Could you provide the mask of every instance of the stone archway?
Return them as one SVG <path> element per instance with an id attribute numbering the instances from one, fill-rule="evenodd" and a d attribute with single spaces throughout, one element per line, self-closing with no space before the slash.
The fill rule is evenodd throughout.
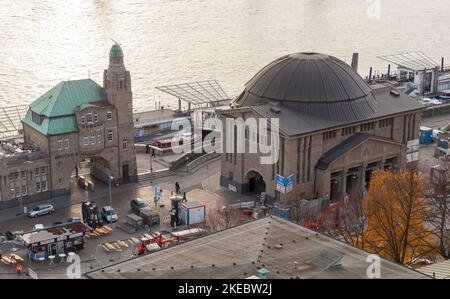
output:
<path id="1" fill-rule="evenodd" d="M 254 170 L 251 170 L 246 174 L 245 179 L 246 188 L 245 189 L 246 193 L 251 194 L 259 194 L 266 191 L 266 185 L 265 181 L 263 177 L 259 172 Z"/>
<path id="2" fill-rule="evenodd" d="M 90 158 L 91 160 L 91 175 L 97 179 L 105 183 L 109 183 L 109 178 L 111 175 L 115 177 L 114 173 L 115 174 L 113 169 L 111 169 L 111 166 L 108 160 L 100 156 L 94 156 Z"/>

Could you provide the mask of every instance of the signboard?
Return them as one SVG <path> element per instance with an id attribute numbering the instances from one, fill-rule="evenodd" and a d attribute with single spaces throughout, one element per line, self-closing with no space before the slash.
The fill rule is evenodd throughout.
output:
<path id="1" fill-rule="evenodd" d="M 236 186 L 229 184 L 228 187 L 229 190 L 235 192 L 237 192 L 237 190 Z"/>
<path id="2" fill-rule="evenodd" d="M 286 187 L 286 193 L 290 193 L 288 192 L 292 191 L 294 182 L 294 175 L 291 175 L 287 177 L 285 181 Z"/>
<path id="3" fill-rule="evenodd" d="M 44 245 L 52 243 L 56 242 L 55 241 L 55 239 L 52 239 L 48 240 L 39 242 L 40 245 Z"/>
<path id="4" fill-rule="evenodd" d="M 280 175 L 276 175 L 276 190 L 277 190 L 282 193 L 287 193 L 291 191 L 292 191 L 294 182 L 294 175 L 291 175 L 287 177 L 286 178 Z"/>
<path id="5" fill-rule="evenodd" d="M 155 189 L 155 201 L 160 201 L 161 197 L 161 190 L 160 186 L 156 186 Z"/>
<path id="6" fill-rule="evenodd" d="M 414 139 L 416 140 L 411 140 L 407 142 L 407 148 L 406 159 L 407 163 L 418 161 L 419 157 L 419 139 Z"/>
<path id="7" fill-rule="evenodd" d="M 285 193 L 285 178 L 282 176 L 277 174 L 276 177 L 276 190 L 282 193 Z"/>
<path id="8" fill-rule="evenodd" d="M 82 232 L 78 232 L 80 233 L 76 233 L 69 236 L 69 238 L 74 238 L 83 236 L 84 233 Z"/>

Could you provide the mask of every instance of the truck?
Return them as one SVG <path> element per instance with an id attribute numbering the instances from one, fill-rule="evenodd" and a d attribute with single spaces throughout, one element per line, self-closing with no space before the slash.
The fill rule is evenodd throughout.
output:
<path id="1" fill-rule="evenodd" d="M 94 201 L 83 201 L 82 204 L 82 214 L 83 222 L 95 230 L 95 229 L 100 227 L 103 226 L 103 218 L 102 218 L 100 209 L 97 207 Z"/>

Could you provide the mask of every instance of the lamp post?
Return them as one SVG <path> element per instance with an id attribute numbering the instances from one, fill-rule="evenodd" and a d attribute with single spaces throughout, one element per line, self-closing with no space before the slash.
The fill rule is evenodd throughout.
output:
<path id="1" fill-rule="evenodd" d="M 109 178 L 109 204 L 112 208 L 112 185 L 111 183 L 114 178 L 114 177 L 110 175 L 108 178 Z"/>

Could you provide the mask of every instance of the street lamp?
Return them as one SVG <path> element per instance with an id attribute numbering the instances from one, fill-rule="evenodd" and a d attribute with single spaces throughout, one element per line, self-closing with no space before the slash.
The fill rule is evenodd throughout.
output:
<path id="1" fill-rule="evenodd" d="M 113 179 L 114 181 L 114 177 L 113 176 L 109 176 L 109 204 L 112 208 L 112 188 L 111 183 Z"/>

